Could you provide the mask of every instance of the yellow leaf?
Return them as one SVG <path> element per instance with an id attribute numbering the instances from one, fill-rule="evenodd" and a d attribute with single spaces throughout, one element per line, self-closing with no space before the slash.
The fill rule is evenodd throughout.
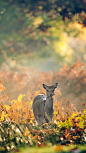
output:
<path id="1" fill-rule="evenodd" d="M 84 109 L 84 114 L 86 114 L 86 109 Z"/>
<path id="2" fill-rule="evenodd" d="M 80 121 L 79 124 L 80 128 L 84 128 L 84 121 Z"/>
<path id="3" fill-rule="evenodd" d="M 6 116 L 7 118 L 7 114 L 3 111 L 1 115 L 1 121 L 3 121 Z"/>
<path id="4" fill-rule="evenodd" d="M 33 100 L 32 101 L 31 99 L 30 104 L 32 107 Z"/>
<path id="5" fill-rule="evenodd" d="M 35 92 L 35 96 L 38 96 L 36 95 L 40 94 L 40 90 L 39 90 Z"/>
<path id="6" fill-rule="evenodd" d="M 11 103 L 14 103 L 12 102 L 17 103 L 17 100 L 12 100 Z"/>
<path id="7" fill-rule="evenodd" d="M 44 21 L 41 16 L 37 16 L 39 17 L 36 17 L 34 23 L 33 23 L 35 27 L 37 27 Z"/>
<path id="8" fill-rule="evenodd" d="M 40 11 L 43 7 L 41 6 L 39 6 Z"/>
<path id="9" fill-rule="evenodd" d="M 18 102 L 21 102 L 22 98 L 26 95 L 24 94 L 25 95 L 20 94 L 19 94 L 18 98 Z"/>
<path id="10" fill-rule="evenodd" d="M 10 106 L 6 105 L 5 106 L 6 110 L 9 110 Z"/>
<path id="11" fill-rule="evenodd" d="M 30 120 L 30 123 L 33 124 L 32 120 Z"/>
<path id="12" fill-rule="evenodd" d="M 4 115 L 2 113 L 1 115 L 1 121 L 5 120 L 4 119 Z"/>

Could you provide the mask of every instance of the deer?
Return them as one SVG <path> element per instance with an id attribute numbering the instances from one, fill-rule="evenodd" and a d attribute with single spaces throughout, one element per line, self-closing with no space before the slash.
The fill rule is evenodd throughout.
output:
<path id="1" fill-rule="evenodd" d="M 34 98 L 32 108 L 33 108 L 33 112 L 35 119 L 38 123 L 39 126 L 43 125 L 45 122 L 48 123 L 52 121 L 54 109 L 53 108 L 53 96 L 55 95 L 54 92 L 57 87 L 58 83 L 55 83 L 55 84 L 51 86 L 47 86 L 46 84 L 43 84 L 43 87 L 46 91 L 46 95 L 42 94 L 39 94 Z"/>

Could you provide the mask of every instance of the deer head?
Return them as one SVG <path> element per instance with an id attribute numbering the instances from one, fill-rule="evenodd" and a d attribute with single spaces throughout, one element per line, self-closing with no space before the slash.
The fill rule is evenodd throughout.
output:
<path id="1" fill-rule="evenodd" d="M 58 84 L 59 83 L 55 83 L 55 84 L 51 86 L 47 86 L 46 84 L 43 84 L 43 87 L 46 91 L 46 95 L 47 97 L 51 97 L 51 99 L 54 94 L 55 87 L 56 89 Z"/>

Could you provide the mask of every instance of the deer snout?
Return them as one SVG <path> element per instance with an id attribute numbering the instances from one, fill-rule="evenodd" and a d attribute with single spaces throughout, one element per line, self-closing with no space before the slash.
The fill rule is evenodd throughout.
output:
<path id="1" fill-rule="evenodd" d="M 50 97 L 54 96 L 52 95 L 54 94 L 50 94 Z"/>

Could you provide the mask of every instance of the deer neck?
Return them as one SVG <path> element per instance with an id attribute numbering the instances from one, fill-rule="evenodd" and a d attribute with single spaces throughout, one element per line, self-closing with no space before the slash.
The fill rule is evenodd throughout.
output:
<path id="1" fill-rule="evenodd" d="M 46 101 L 52 101 L 54 99 L 50 96 L 46 96 Z"/>
<path id="2" fill-rule="evenodd" d="M 50 97 L 46 97 L 46 105 L 48 105 L 48 107 L 53 107 L 53 98 L 49 96 Z"/>

